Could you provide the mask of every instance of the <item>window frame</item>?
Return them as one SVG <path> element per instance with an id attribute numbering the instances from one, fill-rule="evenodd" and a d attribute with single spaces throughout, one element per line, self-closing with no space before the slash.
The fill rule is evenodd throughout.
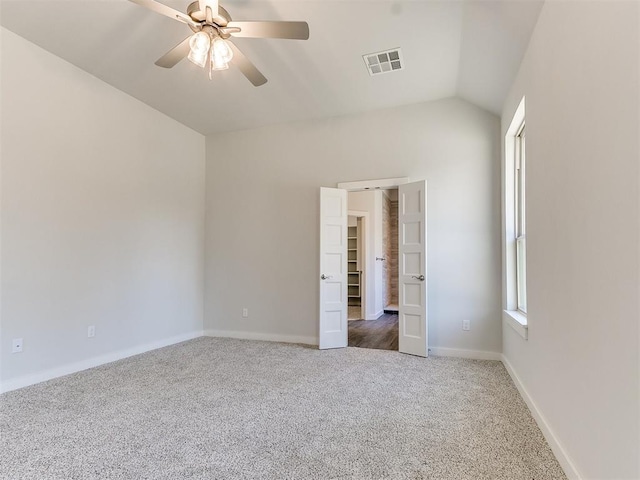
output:
<path id="1" fill-rule="evenodd" d="M 526 127 L 526 122 L 523 120 L 515 136 L 514 147 L 514 170 L 515 175 L 514 186 L 515 240 L 515 244 L 516 294 L 516 310 L 526 316 L 527 312 L 526 266 Z"/>
<path id="2" fill-rule="evenodd" d="M 528 336 L 528 324 L 526 298 L 524 303 L 519 302 L 518 289 L 526 295 L 526 156 L 525 97 L 523 97 L 514 112 L 513 118 L 504 134 L 502 180 L 503 264 L 503 321 L 510 326 L 526 340 Z M 524 158 L 518 160 L 524 169 L 516 170 L 516 161 L 519 154 L 524 154 Z M 518 250 L 520 250 L 523 265 L 519 268 L 517 264 L 519 259 Z M 520 270 L 521 281 L 518 282 L 518 270 Z M 522 186 L 516 187 L 519 181 Z M 519 195 L 521 200 L 517 201 Z"/>

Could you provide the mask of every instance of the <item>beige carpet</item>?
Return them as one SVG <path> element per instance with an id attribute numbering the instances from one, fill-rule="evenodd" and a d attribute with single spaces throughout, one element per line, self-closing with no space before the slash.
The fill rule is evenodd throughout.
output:
<path id="1" fill-rule="evenodd" d="M 385 479 L 557 479 L 565 477 L 501 363 L 432 357 L 425 359 L 387 351 L 352 348 L 324 351 L 305 346 L 225 339 L 201 338 L 0 396 L 0 479 Z"/>

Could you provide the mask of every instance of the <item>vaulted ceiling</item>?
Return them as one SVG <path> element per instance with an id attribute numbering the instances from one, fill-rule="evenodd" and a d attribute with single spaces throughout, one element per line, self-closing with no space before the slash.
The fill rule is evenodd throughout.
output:
<path id="1" fill-rule="evenodd" d="M 308 41 L 238 38 L 233 41 L 269 80 L 261 87 L 253 87 L 236 68 L 216 73 L 211 81 L 203 70 L 185 60 L 170 70 L 154 66 L 154 61 L 191 33 L 186 25 L 148 10 L 126 0 L 1 0 L 0 22 L 6 28 L 203 134 L 252 128 L 269 124 L 329 117 L 458 96 L 498 115 L 518 68 L 541 9 L 543 0 L 436 0 L 418 1 L 312 0 L 282 1 L 230 0 L 221 2 L 235 20 L 306 20 L 311 30 Z M 394 73 L 370 76 L 361 55 L 397 47 L 402 49 L 405 68 Z M 179 11 L 186 11 L 189 0 L 161 0 Z"/>

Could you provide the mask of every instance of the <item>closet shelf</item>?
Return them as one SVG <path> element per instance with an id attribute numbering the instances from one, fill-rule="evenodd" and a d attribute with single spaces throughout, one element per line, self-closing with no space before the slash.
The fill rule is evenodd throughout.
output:
<path id="1" fill-rule="evenodd" d="M 361 273 L 358 268 L 358 264 L 361 254 L 360 247 L 361 249 L 361 234 L 359 226 L 349 226 L 347 234 L 348 240 L 347 250 L 348 252 L 348 278 L 347 282 L 348 288 L 348 305 L 353 306 L 361 305 Z"/>

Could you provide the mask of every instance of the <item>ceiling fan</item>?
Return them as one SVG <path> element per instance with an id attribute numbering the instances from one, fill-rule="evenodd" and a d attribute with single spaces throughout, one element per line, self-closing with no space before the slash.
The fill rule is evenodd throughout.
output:
<path id="1" fill-rule="evenodd" d="M 232 21 L 228 12 L 218 4 L 218 0 L 197 0 L 188 5 L 186 14 L 153 0 L 129 0 L 135 3 L 161 14 L 187 24 L 194 33 L 178 44 L 154 63 L 160 67 L 171 68 L 186 57 L 195 64 L 203 68 L 208 65 L 210 79 L 213 71 L 227 69 L 230 62 L 234 64 L 254 86 L 260 86 L 267 82 L 266 78 L 243 54 L 228 38 L 232 37 L 296 39 L 305 40 L 309 38 L 309 28 L 307 22 L 291 21 Z"/>

